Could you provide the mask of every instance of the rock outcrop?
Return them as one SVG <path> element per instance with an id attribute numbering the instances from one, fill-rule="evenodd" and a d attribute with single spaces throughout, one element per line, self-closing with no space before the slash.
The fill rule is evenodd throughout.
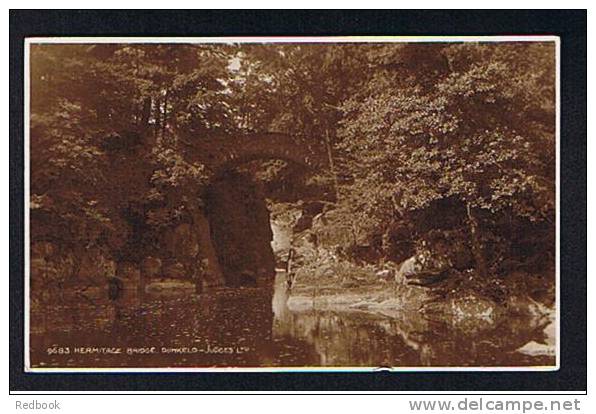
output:
<path id="1" fill-rule="evenodd" d="M 249 176 L 234 172 L 229 172 L 213 183 L 207 196 L 208 214 L 211 230 L 211 237 L 225 281 L 226 286 L 236 287 L 241 286 L 272 286 L 275 273 L 275 261 L 271 245 L 273 236 L 270 225 L 269 214 L 263 195 L 259 187 Z"/>

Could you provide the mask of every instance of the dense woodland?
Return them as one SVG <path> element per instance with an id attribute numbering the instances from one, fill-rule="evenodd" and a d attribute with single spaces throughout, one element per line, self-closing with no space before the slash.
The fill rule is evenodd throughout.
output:
<path id="1" fill-rule="evenodd" d="M 348 263 L 397 263 L 417 254 L 426 254 L 430 268 L 445 270 L 445 281 L 435 289 L 472 289 L 498 301 L 515 289 L 548 289 L 554 281 L 555 209 L 555 56 L 553 43 L 519 43 L 303 44 L 206 44 L 104 44 L 32 45 L 31 52 L 30 140 L 31 144 L 31 225 L 32 263 L 54 263 L 53 272 L 39 272 L 41 290 L 79 280 L 84 258 L 93 250 L 108 263 L 137 263 L 172 247 L 164 242 L 170 229 L 192 220 L 192 210 L 204 208 L 203 191 L 214 180 L 209 167 L 185 158 L 183 140 L 207 141 L 221 136 L 264 131 L 281 132 L 318 141 L 326 148 L 330 167 L 301 176 L 302 191 L 324 203 L 325 232 L 335 234 L 347 232 L 351 237 L 330 239 L 326 248 Z M 259 166 L 266 182 L 275 183 L 297 176 L 291 165 L 277 162 Z M 280 203 L 294 201 L 277 186 L 268 185 L 268 198 Z M 200 250 L 184 252 L 192 272 L 200 272 Z M 111 269 L 86 277 L 104 278 Z M 170 255 L 180 255 L 186 246 L 178 246 Z"/>

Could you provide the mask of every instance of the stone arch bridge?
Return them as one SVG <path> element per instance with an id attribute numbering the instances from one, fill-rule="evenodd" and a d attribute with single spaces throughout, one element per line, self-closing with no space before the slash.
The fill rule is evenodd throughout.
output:
<path id="1" fill-rule="evenodd" d="M 328 157 L 324 146 L 319 140 L 286 134 L 266 132 L 262 133 L 211 136 L 203 140 L 198 139 L 194 140 L 182 139 L 185 149 L 186 158 L 190 161 L 201 162 L 214 172 L 218 172 L 231 169 L 254 160 L 279 159 L 315 170 L 328 168 Z"/>
<path id="2" fill-rule="evenodd" d="M 186 161 L 199 162 L 206 165 L 213 178 L 251 161 L 277 159 L 315 171 L 322 171 L 329 168 L 327 148 L 319 140 L 279 133 L 254 133 L 248 134 L 210 136 L 206 139 L 189 139 L 181 136 L 180 140 L 183 144 Z M 193 216 L 194 230 L 198 236 L 199 246 L 206 264 L 205 280 L 201 283 L 207 288 L 221 287 L 227 284 L 221 264 L 218 259 L 218 252 L 212 238 L 213 232 L 211 219 L 205 211 L 197 208 L 193 210 Z M 265 274 L 259 274 L 255 281 L 257 286 L 264 287 L 271 287 L 273 282 L 272 275 Z"/>

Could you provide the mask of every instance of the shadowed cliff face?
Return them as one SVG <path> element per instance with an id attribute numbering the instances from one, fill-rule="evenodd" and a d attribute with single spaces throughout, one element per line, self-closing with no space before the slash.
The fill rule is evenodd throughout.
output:
<path id="1" fill-rule="evenodd" d="M 211 235 L 223 273 L 226 286 L 231 287 L 245 286 L 250 287 L 263 286 L 272 287 L 275 274 L 275 261 L 271 246 L 272 235 L 269 215 L 263 195 L 258 186 L 253 181 L 250 176 L 235 172 L 228 172 L 217 181 L 213 183 L 207 195 L 207 203 L 209 220 L 211 224 Z"/>

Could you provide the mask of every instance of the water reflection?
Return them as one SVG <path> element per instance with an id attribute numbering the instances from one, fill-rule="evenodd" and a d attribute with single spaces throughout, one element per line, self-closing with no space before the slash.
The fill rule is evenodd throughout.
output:
<path id="1" fill-rule="evenodd" d="M 270 291 L 253 288 L 225 290 L 209 295 L 173 294 L 148 294 L 141 298 L 135 291 L 128 291 L 119 301 L 111 302 L 100 291 L 91 298 L 67 297 L 60 306 L 37 305 L 31 312 L 31 359 L 33 367 L 168 367 L 353 366 L 382 367 L 425 366 L 507 366 L 554 365 L 554 358 L 543 356 L 529 357 L 514 351 L 530 341 L 544 342 L 543 330 L 548 321 L 510 318 L 495 326 L 481 330 L 456 329 L 449 321 L 430 321 L 415 313 L 404 315 L 387 315 L 357 311 L 336 311 L 312 310 L 296 312 L 289 309 L 286 304 L 288 297 L 282 275 L 278 275 L 272 302 Z"/>
<path id="2" fill-rule="evenodd" d="M 331 366 L 406 367 L 423 366 L 542 366 L 555 365 L 554 357 L 544 356 L 529 357 L 515 352 L 518 348 L 531 341 L 544 342 L 544 329 L 551 321 L 545 318 L 511 317 L 494 326 L 487 326 L 481 329 L 452 324 L 448 321 L 436 321 L 430 320 L 415 312 L 387 315 L 357 311 L 340 311 L 312 310 L 293 312 L 284 305 L 288 294 L 281 289 L 277 289 L 273 301 L 275 318 L 273 328 L 274 337 L 301 339 L 314 346 L 319 358 L 316 365 Z"/>

